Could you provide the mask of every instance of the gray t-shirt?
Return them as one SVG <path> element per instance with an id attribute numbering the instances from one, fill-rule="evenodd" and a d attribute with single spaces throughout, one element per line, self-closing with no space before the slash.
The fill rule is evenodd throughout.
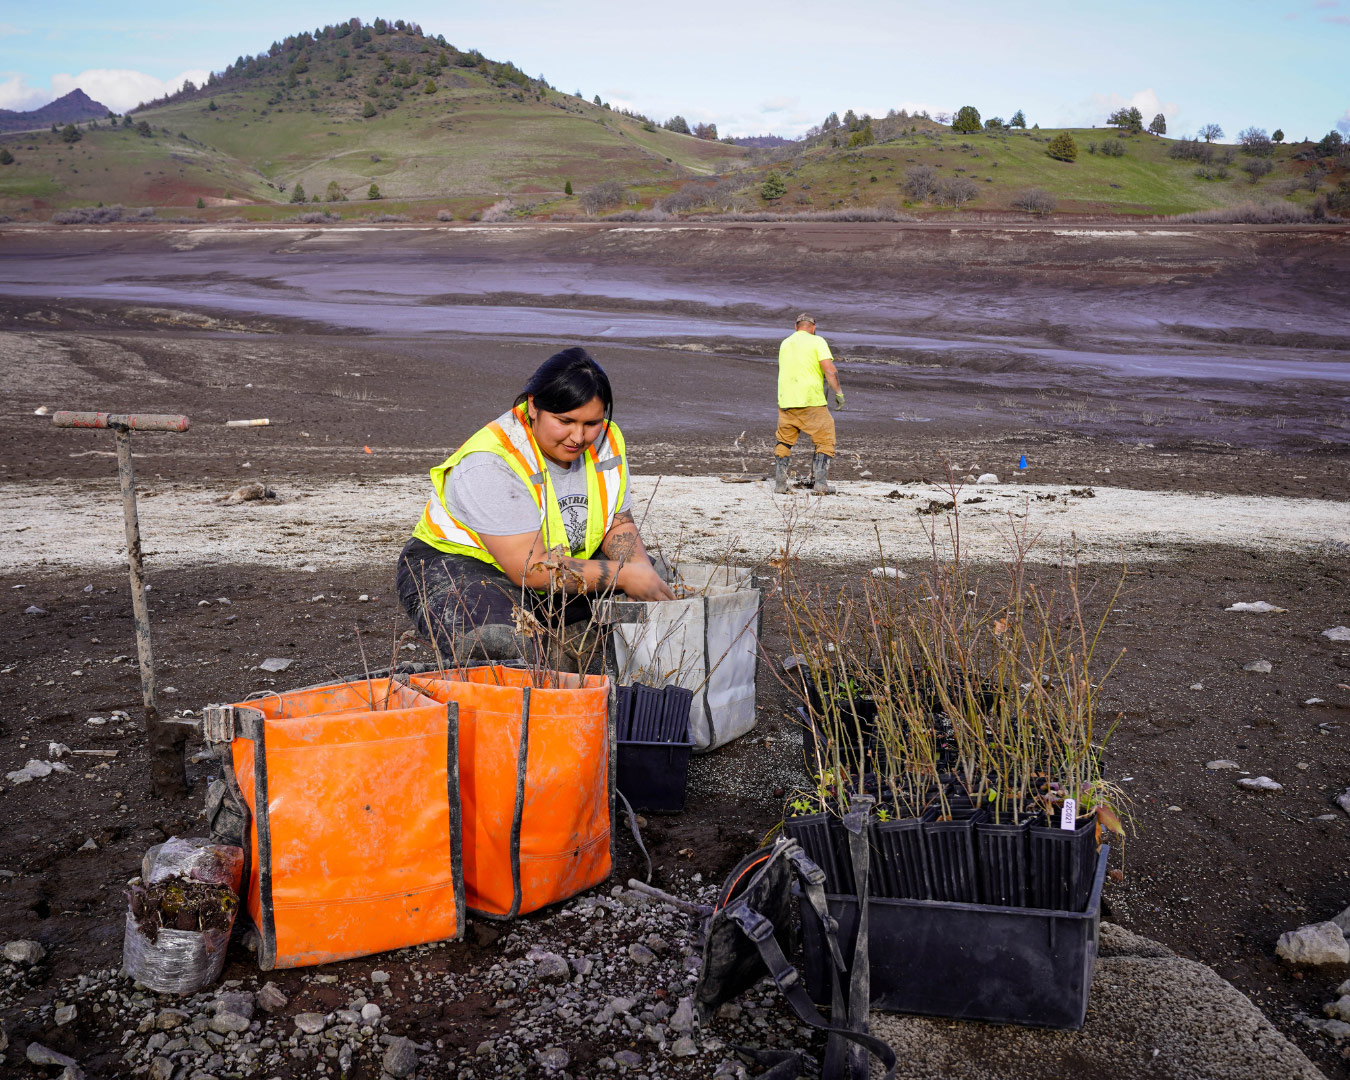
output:
<path id="1" fill-rule="evenodd" d="M 539 510 L 532 493 L 501 457 L 494 453 L 485 451 L 467 454 L 452 471 L 446 493 L 446 505 L 451 516 L 475 532 L 492 536 L 512 536 L 537 531 L 540 526 Z M 566 530 L 570 552 L 574 554 L 584 551 L 588 510 L 585 459 L 580 458 L 567 468 L 545 459 Z M 626 489 L 619 511 L 629 510 L 630 491 Z"/>

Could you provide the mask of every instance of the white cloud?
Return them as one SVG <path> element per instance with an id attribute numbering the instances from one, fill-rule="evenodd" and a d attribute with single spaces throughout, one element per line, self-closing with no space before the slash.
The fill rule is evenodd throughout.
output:
<path id="1" fill-rule="evenodd" d="M 1344 134 L 1350 137 L 1350 108 L 1347 108 L 1340 118 L 1336 122 L 1336 128 Z"/>
<path id="2" fill-rule="evenodd" d="M 177 91 L 188 78 L 200 86 L 209 76 L 210 72 L 205 69 L 187 70 L 172 78 L 163 80 L 139 71 L 120 69 L 88 69 L 76 75 L 61 73 L 52 76 L 49 100 L 62 96 L 79 87 L 90 97 L 117 112 L 124 112 L 139 104 Z"/>
<path id="3" fill-rule="evenodd" d="M 763 113 L 783 112 L 799 104 L 800 98 L 793 96 L 778 96 L 766 100 L 760 103 L 759 110 Z"/>
<path id="4" fill-rule="evenodd" d="M 5 76 L 0 82 L 0 108 L 18 111 L 26 111 L 37 107 L 53 98 L 49 92 L 28 85 L 23 74 L 13 73 Z"/>
<path id="5" fill-rule="evenodd" d="M 1168 120 L 1170 125 L 1181 115 L 1181 108 L 1176 102 L 1162 102 L 1155 91 L 1151 88 L 1137 91 L 1128 97 L 1124 97 L 1117 93 L 1093 94 L 1090 98 L 1062 111 L 1055 126 L 1076 127 L 1105 126 L 1108 115 L 1123 107 L 1134 107 L 1139 109 L 1146 124 L 1158 113 L 1162 113 Z"/>
<path id="6" fill-rule="evenodd" d="M 25 35 L 31 31 L 16 26 L 10 23 L 0 23 L 0 38 Z"/>

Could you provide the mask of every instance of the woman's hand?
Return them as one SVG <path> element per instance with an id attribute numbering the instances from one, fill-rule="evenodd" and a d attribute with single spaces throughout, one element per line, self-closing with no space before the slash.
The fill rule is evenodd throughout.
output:
<path id="1" fill-rule="evenodd" d="M 632 599 L 640 601 L 660 601 L 673 600 L 677 597 L 645 557 L 622 567 L 618 574 L 617 587 Z"/>

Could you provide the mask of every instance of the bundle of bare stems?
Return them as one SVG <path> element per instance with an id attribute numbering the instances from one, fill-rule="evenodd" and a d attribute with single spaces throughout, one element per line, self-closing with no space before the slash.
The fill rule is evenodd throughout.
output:
<path id="1" fill-rule="evenodd" d="M 816 749 L 806 765 L 816 784 L 791 799 L 789 813 L 828 812 L 842 817 L 853 792 L 865 789 L 877 797 L 880 819 L 935 813 L 940 820 L 952 817 L 952 799 L 965 796 L 995 823 L 1016 824 L 1043 816 L 1052 824 L 1065 798 L 1075 799 L 1080 816 L 1096 811 L 1098 826 L 1120 833 L 1125 797 L 1102 773 L 1103 751 L 1115 725 L 1098 718 L 1101 686 L 1121 657 L 1104 664 L 1097 659 L 1104 622 L 1125 583 L 1124 567 L 1104 605 L 1089 602 L 1074 554 L 1060 551 L 1058 574 L 1029 574 L 1028 557 L 1037 543 L 1025 516 L 1010 515 L 1003 533 L 1008 549 L 998 574 L 979 576 L 971 570 L 962 546 L 959 508 L 927 527 L 931 557 L 922 573 L 903 579 L 880 568 L 850 587 L 829 590 L 803 583 L 789 546 L 780 562 L 780 590 L 789 640 L 804 661 L 783 678 L 806 701 Z M 949 466 L 942 489 L 953 508 L 960 506 L 961 483 Z"/>

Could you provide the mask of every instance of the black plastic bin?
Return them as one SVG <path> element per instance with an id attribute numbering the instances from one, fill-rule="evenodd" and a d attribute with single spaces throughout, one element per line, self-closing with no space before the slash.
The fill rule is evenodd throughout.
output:
<path id="1" fill-rule="evenodd" d="M 1083 1025 L 1097 949 L 1101 894 L 1108 864 L 1109 847 L 1100 849 L 1086 910 L 1075 912 L 903 899 L 872 898 L 869 902 L 869 947 L 872 1007 L 884 1011 L 1074 1030 Z M 807 990 L 818 1004 L 829 1003 L 829 953 L 817 917 L 808 904 L 800 903 Z M 849 956 L 857 922 L 857 902 L 852 896 L 828 895 L 828 908 L 839 923 L 839 940 Z"/>
<path id="2" fill-rule="evenodd" d="M 617 738 L 616 785 L 634 810 L 658 813 L 680 813 L 684 809 L 689 761 L 693 746 L 688 735 L 688 722 L 693 692 L 673 684 L 658 689 L 636 684 L 617 688 L 615 696 L 615 721 Z"/>

